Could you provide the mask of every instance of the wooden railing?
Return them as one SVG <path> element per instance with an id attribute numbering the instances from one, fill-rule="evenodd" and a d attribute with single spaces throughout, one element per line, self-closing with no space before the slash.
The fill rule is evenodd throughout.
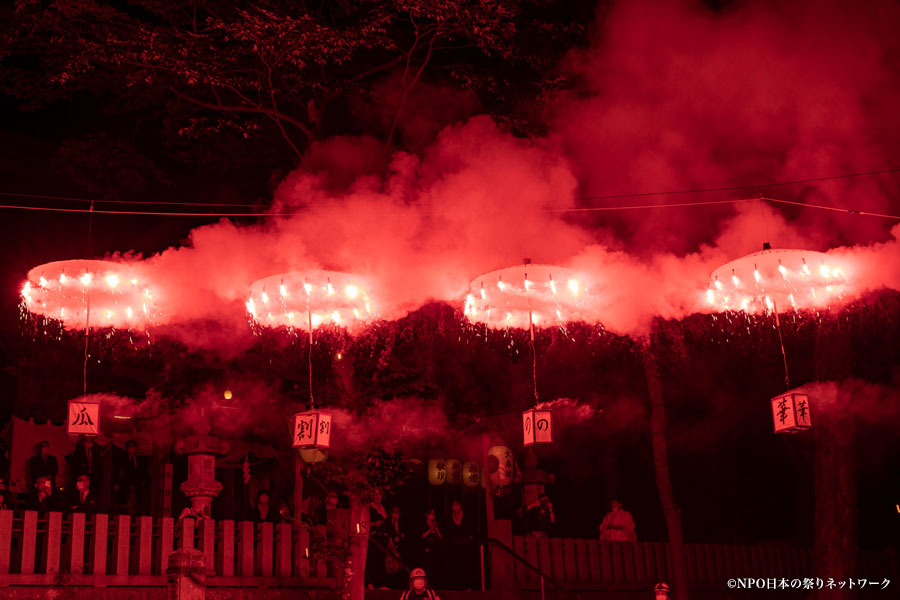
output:
<path id="1" fill-rule="evenodd" d="M 175 549 L 183 546 L 196 548 L 206 554 L 207 586 L 333 587 L 333 565 L 310 546 L 310 529 L 300 525 L 244 522 L 185 519 L 177 523 L 171 518 L 140 517 L 73 514 L 65 517 L 60 513 L 52 512 L 42 519 L 33 511 L 17 513 L 3 509 L 0 513 L 0 586 L 21 585 L 165 586 L 168 555 Z"/>
<path id="2" fill-rule="evenodd" d="M 645 588 L 661 581 L 672 581 L 668 544 L 651 542 L 603 542 L 594 540 L 515 536 L 512 549 L 531 564 L 571 589 L 614 589 Z M 728 579 L 741 577 L 801 579 L 815 577 L 812 549 L 781 546 L 742 546 L 711 544 L 686 544 L 685 557 L 690 583 L 697 586 L 724 586 Z M 895 579 L 899 574 L 896 558 L 887 552 L 860 552 L 857 570 L 861 577 Z M 514 566 L 516 582 L 521 589 L 540 589 L 540 580 L 534 571 L 517 562 Z"/>

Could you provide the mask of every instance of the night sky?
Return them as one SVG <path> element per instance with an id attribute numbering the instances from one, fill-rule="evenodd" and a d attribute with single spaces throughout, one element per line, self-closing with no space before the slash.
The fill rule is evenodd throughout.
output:
<path id="1" fill-rule="evenodd" d="M 303 335 L 251 329 L 244 306 L 253 281 L 280 273 L 328 269 L 363 277 L 380 319 L 345 332 L 323 327 L 314 368 L 323 398 L 343 410 L 353 445 L 384 443 L 363 432 L 387 414 L 408 419 L 409 452 L 446 453 L 477 419 L 512 414 L 505 440 L 519 451 L 515 416 L 533 400 L 527 332 L 469 324 L 461 312 L 471 279 L 530 259 L 584 273 L 586 322 L 539 330 L 536 343 L 541 399 L 570 398 L 590 411 L 563 413 L 559 443 L 540 454 L 560 480 L 550 494 L 572 517 L 560 526 L 571 535 L 593 536 L 611 495 L 619 494 L 638 522 L 638 539 L 665 539 L 665 527 L 655 488 L 639 344 L 651 338 L 659 355 L 668 412 L 674 490 L 684 512 L 685 541 L 813 543 L 812 435 L 774 436 L 767 400 L 784 390 L 782 360 L 771 314 L 713 313 L 704 301 L 711 271 L 770 242 L 772 247 L 817 250 L 852 268 L 842 297 L 782 317 L 793 386 L 822 381 L 821 394 L 854 399 L 859 516 L 861 546 L 895 545 L 900 529 L 898 343 L 900 316 L 900 46 L 895 35 L 900 9 L 896 3 L 623 1 L 518 3 L 508 16 L 491 12 L 409 16 L 386 5 L 368 12 L 336 2 L 287 2 L 265 20 L 262 0 L 243 13 L 215 2 L 199 18 L 155 2 L 103 3 L 114 15 L 60 11 L 53 1 L 15 14 L 3 7 L 3 28 L 13 32 L 0 51 L 0 205 L 55 208 L 158 212 L 241 213 L 244 217 L 127 215 L 0 209 L 4 247 L 0 286 L 4 415 L 10 414 L 21 364 L 58 365 L 57 404 L 80 379 L 80 332 L 47 338 L 58 327 L 20 318 L 19 295 L 30 268 L 59 259 L 104 258 L 140 264 L 160 291 L 161 312 L 148 349 L 127 332 L 98 334 L 89 390 L 128 398 L 137 414 L 153 389 L 174 402 L 184 420 L 229 382 L 245 394 L 248 416 L 230 434 L 263 437 L 272 433 L 252 415 L 292 407 L 291 386 L 307 378 Z M 274 79 L 229 79 L 238 65 L 256 73 L 273 64 Z M 324 39 L 309 34 L 299 14 L 329 28 Z M 137 26 L 159 34 L 150 45 Z M 203 41 L 184 54 L 185 39 Z M 277 53 L 297 44 L 293 59 Z M 846 352 L 838 360 L 823 345 Z"/>

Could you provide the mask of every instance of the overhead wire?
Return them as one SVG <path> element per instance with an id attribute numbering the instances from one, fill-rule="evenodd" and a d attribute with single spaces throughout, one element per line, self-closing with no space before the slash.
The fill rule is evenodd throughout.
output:
<path id="1" fill-rule="evenodd" d="M 595 206 L 540 209 L 542 213 L 578 213 L 708 206 L 765 200 L 771 202 L 856 215 L 900 220 L 900 215 L 873 212 L 857 209 L 786 200 L 760 195 L 754 198 L 741 198 L 707 201 L 609 206 Z M 715 192 L 756 190 L 767 188 L 900 172 L 900 167 L 880 170 L 751 185 L 617 194 L 581 197 L 580 201 L 708 193 Z M 1 209 L 43 211 L 47 212 L 108 214 L 112 215 L 205 217 L 209 218 L 242 217 L 264 218 L 269 217 L 289 217 L 297 215 L 301 211 L 287 212 L 202 212 L 106 210 L 39 206 L 0 204 Z M 151 205 L 259 207 L 254 204 L 124 200 L 94 200 L 83 198 L 4 192 L 0 192 L 0 196 L 32 198 L 78 202 Z M 442 216 L 451 212 L 432 211 L 417 213 L 422 216 Z"/>

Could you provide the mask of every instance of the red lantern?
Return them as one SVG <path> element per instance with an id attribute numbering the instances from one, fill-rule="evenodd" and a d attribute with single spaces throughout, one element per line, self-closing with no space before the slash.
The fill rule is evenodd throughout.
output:
<path id="1" fill-rule="evenodd" d="M 524 445 L 528 446 L 536 444 L 549 444 L 553 442 L 552 429 L 552 414 L 550 410 L 530 409 L 523 412 L 522 416 L 523 420 L 523 425 Z"/>
<path id="2" fill-rule="evenodd" d="M 314 411 L 312 412 L 294 414 L 293 441 L 291 446 L 299 448 L 330 448 L 331 422 L 332 418 L 331 414 Z"/>
<path id="3" fill-rule="evenodd" d="M 776 397 L 771 400 L 775 433 L 794 433 L 811 427 L 809 400 L 808 395 L 791 392 L 784 395 Z"/>

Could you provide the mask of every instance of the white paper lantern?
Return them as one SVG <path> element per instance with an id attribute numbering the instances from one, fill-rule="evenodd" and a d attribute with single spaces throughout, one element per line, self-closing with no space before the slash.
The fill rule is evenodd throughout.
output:
<path id="1" fill-rule="evenodd" d="M 497 486 L 502 486 L 509 485 L 513 480 L 515 468 L 513 454 L 510 448 L 503 446 L 494 446 L 489 449 L 488 458 L 488 462 L 490 470 L 490 480 L 492 485 Z M 496 460 L 496 471 L 494 471 L 494 464 Z"/>
<path id="2" fill-rule="evenodd" d="M 479 464 L 473 461 L 469 461 L 463 464 L 463 482 L 466 487 L 476 487 L 481 484 L 481 469 Z"/>
<path id="3" fill-rule="evenodd" d="M 528 446 L 536 444 L 549 444 L 553 442 L 552 427 L 552 414 L 550 410 L 534 409 L 530 409 L 523 412 L 522 416 L 523 420 L 523 427 L 524 445 Z"/>
<path id="4" fill-rule="evenodd" d="M 74 435 L 97 436 L 100 434 L 100 404 L 95 402 L 69 401 L 68 406 L 67 429 L 67 434 Z"/>
<path id="5" fill-rule="evenodd" d="M 447 459 L 430 459 L 428 465 L 428 479 L 430 484 L 435 485 L 442 485 L 447 482 Z"/>
<path id="6" fill-rule="evenodd" d="M 775 433 L 794 433 L 811 427 L 809 400 L 808 395 L 791 392 L 771 399 Z"/>
<path id="7" fill-rule="evenodd" d="M 330 448 L 331 423 L 332 419 L 331 414 L 315 411 L 311 412 L 300 413 L 294 414 L 293 437 L 292 446 L 305 449 L 316 448 Z"/>

